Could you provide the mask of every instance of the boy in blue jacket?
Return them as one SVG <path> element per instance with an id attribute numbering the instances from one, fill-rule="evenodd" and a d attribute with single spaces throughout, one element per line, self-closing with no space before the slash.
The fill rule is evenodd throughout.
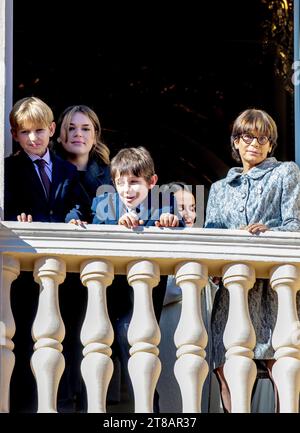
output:
<path id="1" fill-rule="evenodd" d="M 111 174 L 116 190 L 112 187 L 103 186 L 103 193 L 94 198 L 92 208 L 94 215 L 93 223 L 100 224 L 119 224 L 129 228 L 134 228 L 140 226 L 175 227 L 179 225 L 179 221 L 178 216 L 174 214 L 174 202 L 173 197 L 167 197 L 166 200 L 159 194 L 158 187 L 155 187 L 158 178 L 155 173 L 153 160 L 149 152 L 143 147 L 136 148 L 126 148 L 121 150 L 111 161 Z"/>
<path id="2" fill-rule="evenodd" d="M 122 149 L 111 161 L 111 174 L 116 191 L 111 187 L 93 200 L 92 209 L 94 216 L 93 223 L 104 224 L 118 224 L 132 229 L 143 226 L 176 227 L 183 224 L 179 219 L 176 211 L 174 197 L 163 197 L 156 186 L 158 178 L 155 172 L 153 160 L 149 152 L 144 147 Z M 127 365 L 129 357 L 129 346 L 127 338 L 127 333 L 133 310 L 133 298 L 132 289 L 128 284 L 125 275 L 116 275 L 112 285 L 108 288 L 108 309 L 115 333 L 115 340 L 113 344 L 114 352 L 120 359 L 129 389 L 129 396 L 133 396 Z M 153 292 L 153 302 L 156 318 L 159 323 L 166 287 L 167 276 L 163 276 Z M 154 410 L 157 411 L 158 405 L 158 394 L 155 393 Z"/>

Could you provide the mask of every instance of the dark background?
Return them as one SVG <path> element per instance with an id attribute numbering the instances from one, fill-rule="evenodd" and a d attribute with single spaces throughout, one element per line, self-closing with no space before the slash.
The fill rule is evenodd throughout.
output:
<path id="1" fill-rule="evenodd" d="M 271 46 L 263 49 L 264 24 L 270 17 L 269 7 L 260 0 L 202 2 L 198 1 L 173 2 L 163 1 L 96 1 L 87 0 L 80 2 L 64 0 L 56 1 L 14 0 L 14 102 L 22 97 L 33 95 L 40 97 L 52 107 L 56 118 L 67 105 L 83 103 L 89 105 L 98 113 L 102 125 L 104 142 L 110 147 L 112 156 L 122 147 L 143 145 L 150 150 L 154 158 L 160 183 L 178 180 L 209 187 L 212 182 L 226 175 L 228 168 L 237 164 L 231 159 L 230 136 L 232 122 L 239 113 L 249 107 L 262 108 L 269 112 L 278 124 L 280 139 L 276 155 L 278 159 L 294 159 L 293 132 L 293 100 L 274 73 L 275 54 Z"/>

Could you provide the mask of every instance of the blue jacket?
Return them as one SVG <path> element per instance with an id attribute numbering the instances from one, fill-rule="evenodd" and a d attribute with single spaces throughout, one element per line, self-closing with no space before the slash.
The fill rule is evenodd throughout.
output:
<path id="1" fill-rule="evenodd" d="M 218 228 L 237 229 L 242 228 L 252 223 L 261 223 L 267 225 L 271 230 L 288 231 L 300 231 L 300 170 L 295 162 L 281 162 L 272 157 L 267 159 L 243 175 L 241 167 L 231 168 L 225 178 L 211 185 L 207 207 L 205 228 Z"/>
<path id="2" fill-rule="evenodd" d="M 127 212 L 127 210 L 117 193 L 113 191 L 113 187 L 111 187 L 112 191 L 101 195 L 94 198 L 92 205 L 93 219 L 93 224 L 110 224 L 114 225 L 118 224 L 119 218 Z M 178 215 L 173 194 L 168 203 L 167 199 L 164 203 L 161 199 L 157 202 L 153 201 L 153 197 L 149 191 L 147 198 L 135 209 L 140 219 L 144 221 L 143 226 L 154 226 L 156 221 L 158 221 L 162 213 L 169 213 Z M 183 226 L 182 220 L 179 226 Z"/>

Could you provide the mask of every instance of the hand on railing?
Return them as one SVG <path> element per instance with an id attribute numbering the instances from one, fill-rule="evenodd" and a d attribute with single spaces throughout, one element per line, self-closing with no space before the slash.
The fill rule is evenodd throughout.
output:
<path id="1" fill-rule="evenodd" d="M 77 225 L 78 226 L 85 227 L 88 223 L 86 221 L 82 221 L 79 219 L 72 219 L 68 222 L 71 224 Z"/>
<path id="2" fill-rule="evenodd" d="M 156 228 L 157 227 L 177 227 L 179 224 L 179 220 L 177 216 L 173 214 L 169 213 L 162 213 L 158 222 L 157 220 L 155 223 Z"/>
<path id="3" fill-rule="evenodd" d="M 252 234 L 257 234 L 262 233 L 270 229 L 269 228 L 269 227 L 263 224 L 259 223 L 254 223 L 250 224 L 248 226 L 240 227 L 240 229 L 249 231 Z"/>
<path id="4" fill-rule="evenodd" d="M 134 228 L 144 224 L 144 221 L 139 219 L 137 214 L 135 211 L 131 210 L 131 211 L 126 213 L 119 219 L 118 224 L 121 225 L 122 225 L 128 228 Z"/>
<path id="5" fill-rule="evenodd" d="M 32 217 L 33 216 L 29 214 L 27 215 L 24 213 L 19 214 L 21 215 L 17 215 L 17 221 L 20 222 L 31 222 L 33 221 Z"/>

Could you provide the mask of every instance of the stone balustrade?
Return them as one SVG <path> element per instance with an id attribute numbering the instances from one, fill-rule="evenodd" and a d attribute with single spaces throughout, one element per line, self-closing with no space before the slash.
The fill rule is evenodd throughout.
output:
<path id="1" fill-rule="evenodd" d="M 177 360 L 173 370 L 180 387 L 184 412 L 200 412 L 202 389 L 208 370 L 205 350 L 208 338 L 201 314 L 201 292 L 207 281 L 208 275 L 222 276 L 224 285 L 229 291 L 229 315 L 224 334 L 224 344 L 227 351 L 224 372 L 230 391 L 232 412 L 249 412 L 251 393 L 256 374 L 253 352 L 256 340 L 248 309 L 248 291 L 252 288 L 256 278 L 268 278 L 278 297 L 278 315 L 273 337 L 276 361 L 273 368 L 274 381 L 277 385 L 281 412 L 298 412 L 300 381 L 300 328 L 296 308 L 296 294 L 300 286 L 300 233 L 268 232 L 259 236 L 250 236 L 247 232 L 238 230 L 141 228 L 130 230 L 120 226 L 94 226 L 80 227 L 63 224 L 2 222 L 0 231 L 1 283 L 0 314 L 1 347 L 0 354 L 0 412 L 9 412 L 9 386 L 15 362 L 13 337 L 16 330 L 10 303 L 10 286 L 21 270 L 32 271 L 35 280 L 40 286 L 38 309 L 32 328 L 34 344 L 31 364 L 37 387 L 39 412 L 56 412 L 57 389 L 64 370 L 63 341 L 66 332 L 60 313 L 58 292 L 67 272 L 77 272 L 88 293 L 86 314 L 81 331 L 83 354 L 81 370 L 87 391 L 89 412 L 105 412 L 107 390 L 113 371 L 111 344 L 114 337 L 106 303 L 106 291 L 116 274 L 125 274 L 134 291 L 134 309 L 128 333 L 130 349 L 129 370 L 135 397 L 135 412 L 152 412 L 154 391 L 162 368 L 159 356 L 160 331 L 155 317 L 152 300 L 152 291 L 158 283 L 161 275 L 175 275 L 177 284 L 182 288 L 182 312 L 174 338 L 177 349 Z"/>

